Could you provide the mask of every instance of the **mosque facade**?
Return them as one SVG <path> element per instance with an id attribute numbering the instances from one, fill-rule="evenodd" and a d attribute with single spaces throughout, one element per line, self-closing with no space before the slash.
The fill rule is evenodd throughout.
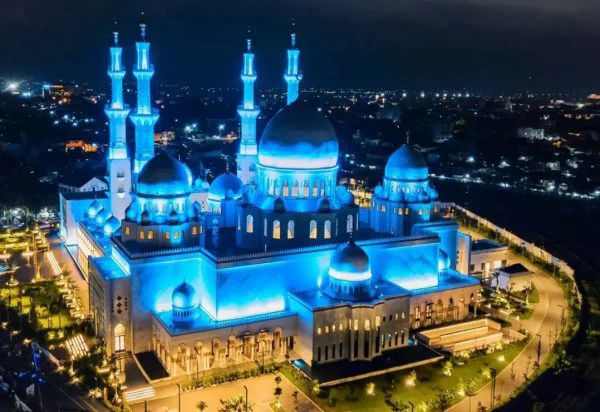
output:
<path id="1" fill-rule="evenodd" d="M 133 73 L 138 83 L 137 108 L 131 110 L 123 101 L 122 84 L 126 71 L 116 33 L 108 74 L 112 81 L 112 98 L 106 109 L 110 127 L 110 143 L 107 162 L 107 191 L 61 195 L 62 236 L 89 283 L 89 300 L 96 333 L 106 340 L 109 355 L 155 356 L 170 378 L 256 362 L 298 359 L 310 367 L 346 362 L 369 361 L 412 345 L 411 336 L 414 329 L 466 319 L 479 290 L 479 281 L 460 272 L 468 264 L 469 238 L 459 233 L 457 224 L 443 216 L 437 191 L 430 184 L 427 165 L 420 152 L 405 144 L 388 158 L 381 184 L 376 187 L 369 207 L 360 209 L 348 188 L 338 185 L 339 147 L 334 127 L 318 110 L 299 99 L 300 53 L 293 33 L 284 78 L 288 87 L 287 105 L 274 115 L 257 141 L 256 119 L 260 111 L 254 100 L 255 67 L 251 40 L 247 41 L 242 67 L 243 97 L 239 110 L 241 133 L 236 175 L 228 172 L 217 177 L 208 188 L 199 188 L 188 166 L 164 152 L 154 153 L 153 132 L 159 113 L 151 104 L 150 81 L 154 72 L 150 57 L 150 46 L 142 26 L 141 40 L 136 44 L 136 62 Z M 135 154 L 127 152 L 125 124 L 128 117 L 135 125 Z"/>

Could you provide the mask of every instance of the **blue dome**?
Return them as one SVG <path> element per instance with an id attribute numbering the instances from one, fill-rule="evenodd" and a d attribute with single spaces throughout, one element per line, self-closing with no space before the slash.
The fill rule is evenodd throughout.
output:
<path id="1" fill-rule="evenodd" d="M 285 169 L 314 169 L 336 167 L 338 159 L 338 141 L 334 130 L 330 122 L 313 106 L 297 101 L 279 110 L 266 126 L 259 143 L 258 158 L 260 164 L 264 166 Z"/>
<path id="2" fill-rule="evenodd" d="M 188 167 L 163 151 L 146 163 L 139 174 L 136 189 L 136 193 L 150 195 L 163 195 L 172 196 L 183 195 L 191 193 L 192 175 Z"/>
<path id="3" fill-rule="evenodd" d="M 94 200 L 90 205 L 88 208 L 87 213 L 88 213 L 88 217 L 93 218 L 95 218 L 97 214 L 103 207 L 98 201 L 99 200 Z"/>
<path id="4" fill-rule="evenodd" d="M 441 249 L 439 249 L 438 260 L 438 271 L 441 272 L 446 270 L 449 269 L 451 264 L 450 259 L 447 253 Z"/>
<path id="5" fill-rule="evenodd" d="M 195 307 L 198 303 L 196 301 L 196 292 L 193 286 L 184 281 L 175 288 L 172 294 L 172 304 L 173 308 L 182 309 L 187 309 Z"/>
<path id="6" fill-rule="evenodd" d="M 424 180 L 428 178 L 428 166 L 423 156 L 412 147 L 407 145 L 403 145 L 392 154 L 388 160 L 385 167 L 385 178 L 395 180 L 409 181 Z"/>
<path id="7" fill-rule="evenodd" d="M 208 199 L 218 201 L 225 199 L 237 199 L 241 198 L 243 190 L 243 183 L 235 174 L 227 172 L 218 176 L 210 185 L 208 193 Z"/>
<path id="8" fill-rule="evenodd" d="M 114 233 L 120 228 L 121 224 L 119 220 L 119 219 L 114 216 L 111 216 L 104 224 L 103 229 L 104 233 L 108 236 L 112 235 Z"/>
<path id="9" fill-rule="evenodd" d="M 343 281 L 356 282 L 363 282 L 371 279 L 371 271 L 368 254 L 351 240 L 349 242 L 342 245 L 337 249 L 332 259 L 329 271 L 329 276 L 334 279 Z"/>
<path id="10" fill-rule="evenodd" d="M 106 209 L 102 208 L 98 213 L 95 218 L 96 224 L 101 227 L 103 227 L 104 223 L 111 217 L 111 213 Z"/>

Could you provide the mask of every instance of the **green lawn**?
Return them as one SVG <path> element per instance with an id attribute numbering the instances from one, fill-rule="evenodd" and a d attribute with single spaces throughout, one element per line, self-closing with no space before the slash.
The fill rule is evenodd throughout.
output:
<path id="1" fill-rule="evenodd" d="M 345 411 L 350 410 L 354 412 L 368 411 L 391 410 L 385 402 L 386 391 L 389 391 L 392 400 L 400 400 L 406 403 L 410 401 L 414 403 L 417 411 L 420 403 L 432 401 L 445 391 L 456 391 L 460 382 L 467 383 L 475 379 L 474 386 L 478 389 L 490 380 L 482 376 L 482 370 L 491 368 L 495 368 L 499 374 L 523 349 L 524 343 L 509 346 L 501 351 L 467 360 L 463 366 L 454 365 L 450 376 L 444 376 L 442 367 L 444 360 L 438 364 L 425 366 L 415 369 L 417 376 L 417 381 L 415 387 L 408 387 L 405 382 L 410 370 L 380 376 L 338 386 L 333 389 L 335 401 L 335 407 L 329 406 L 329 394 L 327 390 L 322 391 L 321 397 L 312 397 L 324 411 Z M 308 391 L 307 385 L 285 373 L 304 393 Z M 375 383 L 374 395 L 367 395 L 367 387 L 368 383 Z M 500 361 L 501 354 L 505 360 Z"/>

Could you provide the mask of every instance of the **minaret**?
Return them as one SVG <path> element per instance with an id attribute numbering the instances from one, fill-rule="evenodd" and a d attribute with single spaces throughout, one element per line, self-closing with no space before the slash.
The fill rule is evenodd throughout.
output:
<path id="1" fill-rule="evenodd" d="M 141 34 L 141 41 L 136 42 L 137 59 L 133 73 L 137 80 L 137 108 L 130 117 L 135 127 L 135 148 L 134 171 L 135 178 L 147 161 L 154 157 L 154 126 L 159 117 L 157 110 L 151 107 L 151 99 L 150 82 L 154 72 L 153 66 L 150 62 L 150 43 L 145 40 L 146 34 L 146 24 L 140 24 Z"/>
<path id="2" fill-rule="evenodd" d="M 254 184 L 256 174 L 257 154 L 256 131 L 256 123 L 260 110 L 255 106 L 254 99 L 254 84 L 257 78 L 256 72 L 254 66 L 254 54 L 252 51 L 252 41 L 249 35 L 246 41 L 246 51 L 243 55 L 243 66 L 241 76 L 244 85 L 243 102 L 238 108 L 238 113 L 241 119 L 241 139 L 239 152 L 237 158 L 237 175 L 244 184 Z"/>
<path id="3" fill-rule="evenodd" d="M 126 138 L 126 119 L 130 111 L 123 101 L 123 79 L 126 73 L 122 64 L 122 48 L 118 46 L 118 32 L 114 32 L 114 46 L 110 48 L 110 64 L 107 74 L 111 78 L 112 92 L 111 102 L 105 106 L 105 112 L 109 120 L 109 134 L 110 138 L 107 162 L 107 168 L 111 213 L 120 220 L 124 218 L 124 211 L 131 201 L 130 195 L 131 191 L 131 162 L 128 156 Z"/>
<path id="4" fill-rule="evenodd" d="M 299 90 L 299 84 L 303 77 L 302 73 L 299 70 L 299 59 L 300 51 L 296 46 L 296 34 L 294 29 L 291 34 L 291 47 L 287 51 L 287 68 L 284 74 L 284 78 L 287 84 L 287 103 L 288 105 L 294 102 L 298 98 Z M 295 29 L 295 23 L 292 28 Z"/>

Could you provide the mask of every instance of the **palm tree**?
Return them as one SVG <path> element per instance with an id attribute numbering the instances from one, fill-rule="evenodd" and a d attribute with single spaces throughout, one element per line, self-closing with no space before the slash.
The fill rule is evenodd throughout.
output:
<path id="1" fill-rule="evenodd" d="M 530 284 L 529 286 L 525 286 L 522 291 L 525 297 L 525 303 L 528 308 L 530 304 L 529 301 L 530 294 L 531 295 L 533 292 L 533 288 Z"/>
<path id="2" fill-rule="evenodd" d="M 493 271 L 492 274 L 493 279 L 495 279 L 496 283 L 496 294 L 499 294 L 499 279 L 500 273 L 497 271 Z"/>
<path id="3" fill-rule="evenodd" d="M 202 412 L 209 407 L 208 406 L 206 402 L 202 401 L 200 401 L 196 406 L 197 409 L 201 412 Z"/>

